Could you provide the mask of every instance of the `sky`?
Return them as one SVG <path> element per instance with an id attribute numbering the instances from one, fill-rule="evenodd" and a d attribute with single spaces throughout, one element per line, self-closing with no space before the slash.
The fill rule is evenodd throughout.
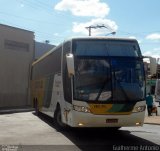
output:
<path id="1" fill-rule="evenodd" d="M 50 44 L 57 45 L 67 39 L 71 37 L 82 36 L 88 36 L 89 32 L 86 27 L 93 26 L 104 26 L 104 27 L 91 30 L 91 36 L 110 36 L 115 37 L 134 38 L 138 40 L 142 53 L 146 56 L 150 56 L 160 58 L 160 0 L 95 0 L 0 0 L 0 24 L 3 24 L 29 30 L 34 32 L 36 41 L 43 42 L 49 39 Z M 110 34 L 113 32 L 117 33 L 114 35 Z"/>

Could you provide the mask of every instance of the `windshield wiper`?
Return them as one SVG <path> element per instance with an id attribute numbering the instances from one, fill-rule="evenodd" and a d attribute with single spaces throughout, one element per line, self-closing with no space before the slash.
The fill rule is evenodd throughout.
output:
<path id="1" fill-rule="evenodd" d="M 120 89 L 124 96 L 124 98 L 130 101 L 130 100 L 126 92 L 121 84 L 121 82 L 116 79 L 115 71 L 113 69 L 114 74 L 114 78 L 115 84 L 114 86 L 117 90 L 117 82 L 118 84 Z"/>
<path id="2" fill-rule="evenodd" d="M 124 95 L 126 99 L 130 101 L 130 99 L 127 94 L 120 82 L 119 81 L 119 85 L 121 89 L 121 91 Z"/>
<path id="3" fill-rule="evenodd" d="M 111 78 L 106 78 L 101 88 L 100 87 L 100 91 L 99 91 L 97 96 L 95 100 L 95 101 L 99 99 L 107 83 L 110 79 Z"/>

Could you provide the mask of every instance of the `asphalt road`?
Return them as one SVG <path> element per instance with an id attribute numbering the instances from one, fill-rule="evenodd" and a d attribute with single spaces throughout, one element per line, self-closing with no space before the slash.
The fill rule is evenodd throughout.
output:
<path id="1" fill-rule="evenodd" d="M 126 151 L 133 150 L 160 150 L 160 125 L 148 125 L 146 124 L 142 127 L 134 127 L 122 128 L 115 132 L 105 129 L 93 128 L 95 129 L 70 129 L 66 131 L 61 132 L 57 131 L 53 123 L 52 119 L 46 116 L 42 115 L 38 117 L 31 112 L 22 113 L 6 114 L 0 115 L 0 138 L 1 150 L 9 149 L 13 151 L 29 151 L 27 150 L 36 151 L 43 151 L 54 150 L 58 151 L 69 150 L 79 151 L 82 150 L 86 151 L 95 150 L 128 150 Z"/>

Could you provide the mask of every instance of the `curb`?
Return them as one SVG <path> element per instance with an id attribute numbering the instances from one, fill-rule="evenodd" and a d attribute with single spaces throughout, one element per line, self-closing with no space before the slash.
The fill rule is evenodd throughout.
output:
<path id="1" fill-rule="evenodd" d="M 12 109 L 0 110 L 0 114 L 10 114 L 24 112 L 29 112 L 34 111 L 34 108 L 28 108 L 26 109 Z"/>
<path id="2" fill-rule="evenodd" d="M 160 125 L 160 123 L 152 123 L 146 122 L 148 123 L 143 123 L 145 124 L 156 125 Z"/>

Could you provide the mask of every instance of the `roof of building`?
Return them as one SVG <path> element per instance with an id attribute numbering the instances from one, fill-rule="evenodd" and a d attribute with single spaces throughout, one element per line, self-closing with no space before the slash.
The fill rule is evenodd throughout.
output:
<path id="1" fill-rule="evenodd" d="M 35 33 L 32 31 L 28 30 L 16 27 L 10 26 L 11 25 L 0 24 L 0 26 L 3 26 L 8 28 L 12 28 L 18 30 L 22 30 L 28 32 Z"/>

